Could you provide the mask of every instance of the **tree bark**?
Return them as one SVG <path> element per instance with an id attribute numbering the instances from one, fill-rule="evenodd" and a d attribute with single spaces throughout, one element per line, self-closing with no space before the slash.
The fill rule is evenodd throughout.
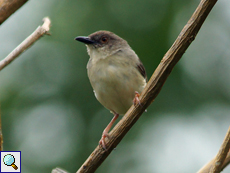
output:
<path id="1" fill-rule="evenodd" d="M 17 10 L 24 4 L 29 0 L 0 0 L 0 25 L 11 15 Z"/>

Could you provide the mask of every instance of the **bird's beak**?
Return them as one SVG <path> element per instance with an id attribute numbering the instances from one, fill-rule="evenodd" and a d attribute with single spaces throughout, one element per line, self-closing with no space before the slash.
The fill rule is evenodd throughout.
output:
<path id="1" fill-rule="evenodd" d="M 82 42 L 86 44 L 92 44 L 96 42 L 92 40 L 88 37 L 80 36 L 79 36 L 74 39 L 81 42 Z"/>

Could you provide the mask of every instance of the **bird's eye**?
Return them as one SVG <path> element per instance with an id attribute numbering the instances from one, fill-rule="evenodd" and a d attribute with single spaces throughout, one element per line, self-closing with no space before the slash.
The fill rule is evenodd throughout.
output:
<path id="1" fill-rule="evenodd" d="M 102 44 L 103 43 L 106 43 L 108 40 L 109 39 L 105 36 L 104 35 L 101 39 Z"/>

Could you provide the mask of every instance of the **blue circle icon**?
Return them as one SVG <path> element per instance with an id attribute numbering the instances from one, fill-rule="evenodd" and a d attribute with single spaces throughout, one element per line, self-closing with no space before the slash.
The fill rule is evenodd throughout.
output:
<path id="1" fill-rule="evenodd" d="M 15 159 L 13 155 L 9 154 L 8 154 L 4 156 L 3 160 L 4 164 L 8 166 L 12 166 L 16 171 L 18 168 L 14 163 L 15 163 Z"/>
<path id="2" fill-rule="evenodd" d="M 3 161 L 7 166 L 11 166 L 15 161 L 14 156 L 10 154 L 6 154 L 8 155 L 5 155 Z"/>

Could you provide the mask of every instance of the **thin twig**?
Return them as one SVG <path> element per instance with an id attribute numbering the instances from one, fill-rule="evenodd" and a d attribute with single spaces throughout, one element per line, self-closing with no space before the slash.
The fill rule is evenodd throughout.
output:
<path id="1" fill-rule="evenodd" d="M 60 168 L 55 168 L 50 172 L 53 173 L 69 173 L 67 171 Z"/>
<path id="2" fill-rule="evenodd" d="M 29 0 L 0 0 L 0 25 L 11 15 L 17 10 L 24 4 Z"/>
<path id="3" fill-rule="evenodd" d="M 49 18 L 47 17 L 43 19 L 44 22 L 42 26 L 40 26 L 29 36 L 19 45 L 10 53 L 7 57 L 0 61 L 0 71 L 15 59 L 23 52 L 39 39 L 41 37 L 45 34 L 47 34 L 49 35 L 48 31 L 50 30 L 50 26 L 51 22 Z"/>
<path id="4" fill-rule="evenodd" d="M 118 144 L 129 130 L 135 123 L 148 106 L 150 105 L 157 96 L 170 73 L 175 65 L 181 58 L 184 53 L 188 47 L 195 38 L 198 32 L 209 13 L 217 1 L 218 0 L 202 0 L 192 16 L 181 32 L 176 40 L 168 51 L 163 58 L 145 88 L 140 97 L 141 107 L 140 105 L 132 106 L 124 116 L 117 124 L 110 133 L 110 139 L 106 141 L 107 145 L 106 146 L 107 150 L 104 150 L 101 146 L 97 146 L 95 150 L 91 154 L 85 162 L 76 173 L 90 173 L 94 172 L 107 157 L 111 152 Z"/>
<path id="5" fill-rule="evenodd" d="M 230 145 L 230 126 L 228 130 L 228 131 L 222 144 L 220 148 L 218 153 L 214 159 L 209 162 L 203 167 L 197 172 L 199 173 L 218 173 L 222 171 L 229 163 L 230 161 L 230 151 L 229 153 Z"/>

